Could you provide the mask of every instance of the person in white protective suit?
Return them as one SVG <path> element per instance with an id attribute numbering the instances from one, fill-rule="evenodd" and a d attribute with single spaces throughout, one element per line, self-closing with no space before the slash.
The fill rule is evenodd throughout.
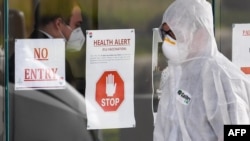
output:
<path id="1" fill-rule="evenodd" d="M 162 51 L 168 61 L 168 67 L 162 72 L 161 88 L 162 92 L 157 113 L 154 130 L 153 141 L 223 141 L 224 135 L 224 124 L 250 124 L 250 83 L 243 72 L 233 64 L 222 54 L 218 51 L 213 30 L 213 17 L 211 4 L 205 0 L 175 0 L 166 10 L 160 27 L 163 37 Z"/>

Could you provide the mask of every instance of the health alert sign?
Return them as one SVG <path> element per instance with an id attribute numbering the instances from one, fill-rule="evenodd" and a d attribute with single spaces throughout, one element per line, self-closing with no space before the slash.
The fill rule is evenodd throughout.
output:
<path id="1" fill-rule="evenodd" d="M 88 123 L 87 129 L 98 129 L 121 128 L 126 128 L 135 127 L 134 108 L 134 65 L 135 43 L 135 29 L 114 29 L 112 30 L 87 30 L 86 39 L 87 46 L 86 53 L 86 89 L 85 93 L 87 113 Z"/>
<path id="2" fill-rule="evenodd" d="M 249 79 L 250 77 L 250 24 L 234 24 L 233 26 L 232 33 L 233 31 L 232 38 L 232 62 L 238 66 L 247 76 Z"/>
<path id="3" fill-rule="evenodd" d="M 16 39 L 15 44 L 15 90 L 40 89 L 63 89 L 65 86 L 65 43 L 64 39 Z"/>

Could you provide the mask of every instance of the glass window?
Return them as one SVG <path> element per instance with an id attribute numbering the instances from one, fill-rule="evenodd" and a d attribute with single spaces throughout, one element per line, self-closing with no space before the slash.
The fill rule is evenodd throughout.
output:
<path id="1" fill-rule="evenodd" d="M 4 137 L 4 129 L 5 127 L 4 120 L 4 102 L 5 87 L 4 78 L 5 80 L 4 75 L 5 70 L 4 63 L 5 65 L 4 52 L 4 32 L 3 27 L 4 17 L 3 0 L 0 0 L 0 141 L 3 141 Z"/>
<path id="2" fill-rule="evenodd" d="M 102 0 L 78 0 L 74 4 L 72 0 L 8 0 L 9 4 L 9 37 L 8 58 L 4 57 L 3 16 L 3 0 L 0 0 L 1 5 L 0 16 L 1 20 L 0 29 L 0 111 L 4 111 L 4 79 L 5 75 L 4 70 L 4 65 L 5 59 L 9 59 L 9 77 L 10 113 L 10 135 L 11 141 L 32 141 L 36 140 L 51 141 L 122 141 L 133 140 L 144 141 L 151 141 L 153 137 L 152 93 L 152 44 L 153 28 L 158 28 L 161 22 L 163 13 L 173 0 Z M 86 111 L 81 111 L 83 107 L 77 106 L 85 103 L 78 96 L 85 97 L 85 63 L 86 43 L 81 46 L 79 51 L 71 51 L 66 49 L 66 60 L 65 58 L 67 83 L 66 89 L 60 90 L 26 90 L 18 91 L 14 89 L 15 71 L 15 63 L 19 63 L 22 59 L 15 62 L 15 55 L 18 54 L 14 49 L 16 39 L 45 38 L 65 38 L 66 40 L 70 37 L 70 33 L 79 26 L 86 36 L 86 30 L 103 29 L 126 29 L 131 28 L 135 29 L 136 42 L 135 47 L 134 89 L 135 97 L 134 96 L 136 128 L 95 130 L 86 130 L 87 126 Z M 250 2 L 243 0 L 208 0 L 212 5 L 214 9 L 215 34 L 219 50 L 231 60 L 232 36 L 232 23 L 245 23 L 249 22 L 248 14 Z M 4 122 L 0 117 L 0 140 L 3 139 Z M 73 17 L 73 11 L 77 13 L 80 7 L 81 11 Z M 164 60 L 160 63 L 164 66 L 166 62 Z M 78 8 L 73 9 L 76 4 Z"/>
<path id="3" fill-rule="evenodd" d="M 250 20 L 248 15 L 250 11 L 249 6 L 249 1 L 240 0 L 236 1 L 230 0 L 217 0 L 219 1 L 214 1 L 215 3 L 215 8 L 216 14 L 215 12 L 216 30 L 215 28 L 216 33 L 217 43 L 220 50 L 225 56 L 231 60 L 232 58 L 232 26 L 233 24 L 246 23 L 250 23 Z"/>
<path id="4" fill-rule="evenodd" d="M 92 0 L 84 1 L 86 0 L 75 2 L 71 0 L 25 0 L 21 1 L 17 0 L 9 0 L 9 27 L 10 25 L 9 35 L 9 92 L 11 99 L 10 103 L 11 107 L 11 124 L 10 135 L 11 141 L 27 141 L 42 140 L 53 141 L 57 140 L 64 141 L 83 141 L 81 140 L 91 141 L 102 140 L 101 131 L 97 130 L 86 130 L 87 125 L 86 112 L 84 108 L 84 87 L 85 89 L 84 70 L 85 48 L 83 47 L 79 52 L 65 52 L 67 58 L 62 60 L 64 61 L 66 68 L 66 80 L 67 84 L 65 89 L 45 89 L 15 90 L 15 68 L 17 64 L 22 63 L 22 58 L 15 60 L 20 53 L 15 51 L 15 43 L 17 39 L 29 39 L 58 38 L 63 38 L 68 39 L 71 32 L 78 27 L 85 31 L 94 27 L 93 12 L 95 12 L 92 8 L 94 4 Z M 78 10 L 82 8 L 82 12 Z"/>

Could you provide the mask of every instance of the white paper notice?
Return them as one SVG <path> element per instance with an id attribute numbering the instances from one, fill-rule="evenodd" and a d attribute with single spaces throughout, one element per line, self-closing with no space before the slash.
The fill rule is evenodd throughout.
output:
<path id="1" fill-rule="evenodd" d="M 65 87 L 65 43 L 64 39 L 17 39 L 15 42 L 15 90 L 40 89 L 61 89 Z"/>
<path id="2" fill-rule="evenodd" d="M 87 30 L 86 69 L 86 101 L 88 124 L 87 129 L 99 129 L 120 128 L 124 128 L 135 127 L 134 108 L 134 63 L 135 41 L 135 33 L 134 29 L 119 29 L 114 30 Z"/>
<path id="3" fill-rule="evenodd" d="M 247 76 L 250 79 L 250 42 L 250 24 L 234 24 L 233 26 L 232 51 L 232 62 L 238 66 Z"/>

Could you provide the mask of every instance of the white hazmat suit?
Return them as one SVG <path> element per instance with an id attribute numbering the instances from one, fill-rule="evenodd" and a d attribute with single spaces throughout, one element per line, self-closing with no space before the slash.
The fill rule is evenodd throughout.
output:
<path id="1" fill-rule="evenodd" d="M 168 68 L 163 72 L 161 86 L 162 92 L 156 117 L 154 133 L 154 141 L 223 141 L 224 135 L 223 130 L 225 124 L 250 124 L 250 84 L 245 75 L 241 70 L 234 65 L 223 55 L 218 51 L 213 30 L 213 17 L 211 4 L 204 0 L 175 0 L 166 10 L 163 16 L 162 24 L 167 23 L 175 35 L 176 39 L 176 46 L 178 49 L 179 59 L 175 60 L 168 60 Z"/>

